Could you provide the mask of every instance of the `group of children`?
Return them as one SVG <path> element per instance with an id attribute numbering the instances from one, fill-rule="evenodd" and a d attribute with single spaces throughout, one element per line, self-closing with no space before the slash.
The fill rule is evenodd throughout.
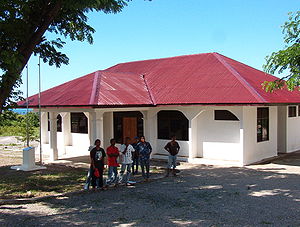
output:
<path id="1" fill-rule="evenodd" d="M 142 137 L 135 137 L 132 144 L 131 138 L 127 137 L 124 139 L 124 143 L 120 146 L 120 150 L 116 145 L 116 139 L 110 139 L 110 146 L 106 149 L 106 153 L 101 146 L 101 141 L 97 139 L 94 146 L 89 148 L 91 163 L 90 168 L 85 186 L 85 189 L 88 189 L 90 184 L 94 189 L 97 188 L 104 189 L 103 173 L 105 166 L 105 159 L 107 156 L 108 174 L 106 182 L 106 186 L 122 184 L 126 184 L 127 185 L 131 183 L 130 178 L 131 174 L 138 174 L 139 165 L 141 167 L 142 175 L 145 181 L 149 181 L 150 167 L 150 156 L 152 152 L 152 148 L 149 142 L 146 142 L 145 137 L 141 136 Z M 167 172 L 167 177 L 169 174 L 172 167 L 174 177 L 177 173 L 175 172 L 177 155 L 180 149 L 180 147 L 176 140 L 176 136 L 172 136 L 172 140 L 163 148 L 169 152 L 169 156 Z M 118 175 L 118 167 L 121 165 L 120 173 Z"/>

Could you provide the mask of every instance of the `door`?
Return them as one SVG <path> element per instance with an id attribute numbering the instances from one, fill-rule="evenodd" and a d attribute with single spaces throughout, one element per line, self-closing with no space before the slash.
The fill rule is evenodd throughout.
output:
<path id="1" fill-rule="evenodd" d="M 123 120 L 123 142 L 125 138 L 126 137 L 130 137 L 132 140 L 136 135 L 137 137 L 137 117 L 124 117 Z"/>

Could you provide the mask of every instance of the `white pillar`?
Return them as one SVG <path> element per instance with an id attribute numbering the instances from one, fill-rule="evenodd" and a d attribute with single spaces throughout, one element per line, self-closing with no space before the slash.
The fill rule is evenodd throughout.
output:
<path id="1" fill-rule="evenodd" d="M 193 118 L 194 119 L 189 120 L 189 159 L 193 159 L 193 158 L 197 157 L 197 117 Z"/>
<path id="2" fill-rule="evenodd" d="M 89 143 L 91 145 L 93 145 L 96 138 L 96 113 L 94 112 L 84 112 L 85 115 L 88 119 L 88 127 Z"/>
<path id="3" fill-rule="evenodd" d="M 41 115 L 41 140 L 42 144 L 48 144 L 49 142 L 48 125 L 48 112 L 42 112 Z"/>
<path id="4" fill-rule="evenodd" d="M 50 161 L 54 161 L 58 159 L 57 139 L 57 113 L 53 112 L 50 112 L 49 116 L 50 124 Z"/>
<path id="5" fill-rule="evenodd" d="M 63 143 L 63 150 L 66 155 L 66 149 L 65 147 L 68 146 L 72 145 L 71 130 L 71 116 L 69 112 L 65 112 L 60 114 L 62 118 L 62 125 Z"/>
<path id="6" fill-rule="evenodd" d="M 96 111 L 95 126 L 95 139 L 100 139 L 103 146 L 104 137 L 103 120 L 103 116 L 104 112 L 102 111 Z"/>
<path id="7" fill-rule="evenodd" d="M 146 129 L 145 133 L 144 131 L 146 139 L 150 142 L 153 150 L 152 154 L 156 154 L 157 152 L 157 114 L 157 110 L 156 110 L 151 109 L 147 111 L 147 114 L 145 114 L 146 118 L 145 125 L 145 131 Z"/>
<path id="8" fill-rule="evenodd" d="M 103 116 L 103 121 L 104 135 L 104 139 L 103 144 L 102 142 L 104 148 L 108 147 L 110 144 L 110 139 L 114 137 L 113 126 L 113 112 L 105 112 Z"/>

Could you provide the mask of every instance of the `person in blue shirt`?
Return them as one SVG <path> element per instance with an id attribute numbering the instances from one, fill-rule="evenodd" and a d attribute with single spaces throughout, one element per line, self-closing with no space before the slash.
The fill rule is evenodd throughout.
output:
<path id="1" fill-rule="evenodd" d="M 133 175 L 136 174 L 138 174 L 139 158 L 139 154 L 137 148 L 137 146 L 139 142 L 139 137 L 135 136 L 137 137 L 134 137 L 134 142 L 130 145 L 132 145 L 135 151 L 132 155 L 133 164 L 132 165 L 132 171 Z"/>
<path id="2" fill-rule="evenodd" d="M 147 182 L 149 178 L 150 164 L 150 155 L 152 151 L 152 147 L 151 147 L 150 143 L 145 141 L 145 137 L 143 136 L 140 137 L 140 141 L 137 145 L 137 149 L 139 156 L 142 173 L 143 178 L 144 178 Z M 146 172 L 145 174 L 145 170 L 146 168 Z"/>

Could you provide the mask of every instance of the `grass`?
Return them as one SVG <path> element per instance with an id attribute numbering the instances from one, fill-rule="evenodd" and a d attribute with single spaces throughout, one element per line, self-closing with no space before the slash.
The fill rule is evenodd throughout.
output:
<path id="1" fill-rule="evenodd" d="M 75 168 L 63 166 L 48 165 L 46 170 L 42 170 L 33 172 L 27 172 L 11 170 L 7 166 L 3 167 L 0 167 L 1 174 L 0 177 L 0 199 L 23 198 L 51 195 L 59 193 L 69 192 L 78 190 L 82 189 L 86 176 L 86 169 L 79 168 Z"/>

